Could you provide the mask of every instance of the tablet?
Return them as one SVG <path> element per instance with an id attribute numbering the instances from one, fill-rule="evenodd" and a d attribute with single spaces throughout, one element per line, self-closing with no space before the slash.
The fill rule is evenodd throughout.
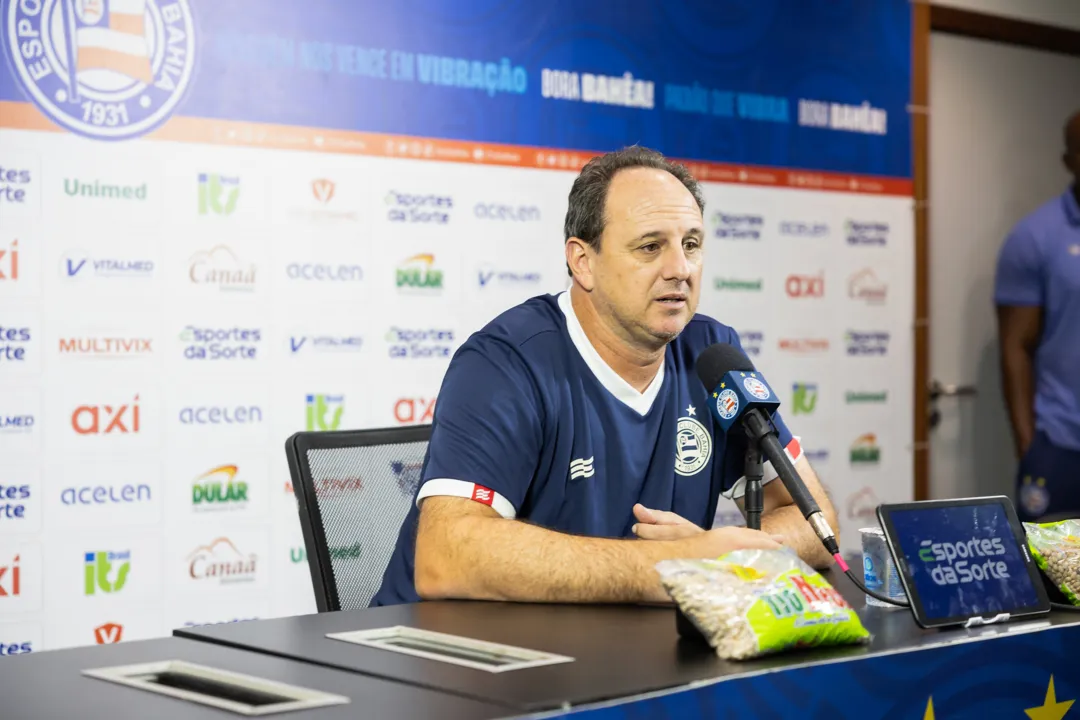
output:
<path id="1" fill-rule="evenodd" d="M 959 625 L 972 625 L 1049 612 L 1049 601 L 1036 564 L 1029 553 L 1023 530 L 1010 500 L 1004 496 L 880 505 L 878 515 L 917 623 L 925 628 Z"/>

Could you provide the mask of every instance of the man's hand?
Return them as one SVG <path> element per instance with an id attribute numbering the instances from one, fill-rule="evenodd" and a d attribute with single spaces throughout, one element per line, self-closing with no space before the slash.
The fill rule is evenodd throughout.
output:
<path id="1" fill-rule="evenodd" d="M 676 513 L 649 509 L 639 503 L 634 505 L 633 512 L 638 522 L 631 529 L 638 538 L 654 540 L 673 540 L 691 537 L 702 533 L 715 534 L 715 538 L 706 542 L 732 543 L 731 549 L 752 548 L 761 548 L 772 549 L 785 542 L 785 536 L 777 534 L 768 534 L 740 527 L 722 527 L 706 531 Z"/>

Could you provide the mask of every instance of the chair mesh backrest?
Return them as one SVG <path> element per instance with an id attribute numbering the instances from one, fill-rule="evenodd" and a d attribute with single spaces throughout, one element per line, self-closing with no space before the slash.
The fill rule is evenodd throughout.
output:
<path id="1" fill-rule="evenodd" d="M 419 480 L 428 442 L 419 441 L 338 448 L 309 448 L 306 455 L 330 558 L 330 564 L 341 610 L 366 608 L 381 585 L 384 573 L 395 547 L 401 526 L 411 506 Z"/>

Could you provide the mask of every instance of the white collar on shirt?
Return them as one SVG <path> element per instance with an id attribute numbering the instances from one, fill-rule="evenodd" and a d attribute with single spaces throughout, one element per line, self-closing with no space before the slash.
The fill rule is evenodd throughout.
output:
<path id="1" fill-rule="evenodd" d="M 644 392 L 639 392 L 614 371 L 601 357 L 586 335 L 572 307 L 569 290 L 558 295 L 558 304 L 565 317 L 569 336 L 573 344 L 585 362 L 602 386 L 616 398 L 643 416 L 648 413 L 660 391 L 664 378 L 664 362 L 660 366 L 658 372 L 651 383 Z"/>

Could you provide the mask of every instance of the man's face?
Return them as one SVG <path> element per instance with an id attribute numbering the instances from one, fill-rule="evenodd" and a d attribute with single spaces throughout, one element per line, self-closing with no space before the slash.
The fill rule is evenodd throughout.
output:
<path id="1" fill-rule="evenodd" d="M 693 196 L 679 180 L 667 172 L 649 168 L 635 168 L 618 172 L 610 183 L 605 206 L 605 226 L 598 253 L 591 253 L 594 297 L 599 312 L 612 318 L 627 339 L 651 347 L 661 347 L 679 334 L 695 312 L 698 304 L 703 257 L 703 224 L 701 211 Z"/>

